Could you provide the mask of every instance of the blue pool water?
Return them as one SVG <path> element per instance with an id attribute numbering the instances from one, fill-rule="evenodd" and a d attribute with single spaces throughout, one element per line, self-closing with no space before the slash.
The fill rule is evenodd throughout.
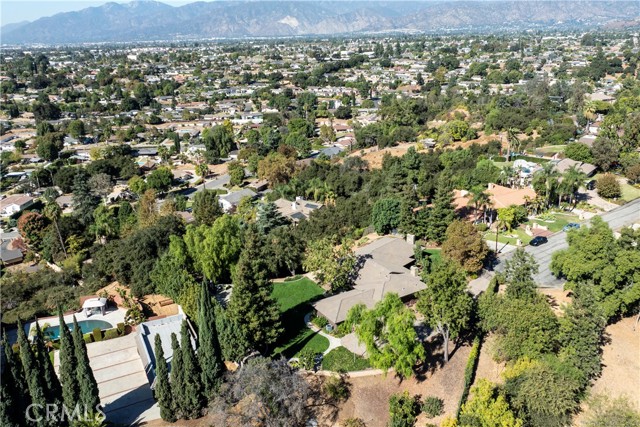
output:
<path id="1" fill-rule="evenodd" d="M 100 328 L 102 330 L 109 329 L 113 327 L 110 323 L 102 320 L 83 320 L 77 322 L 83 334 L 91 332 L 96 328 Z M 53 340 L 57 340 L 59 337 L 59 326 L 50 326 L 43 331 L 44 335 L 48 337 Z M 71 331 L 73 331 L 74 327 L 73 323 L 67 324 Z"/>

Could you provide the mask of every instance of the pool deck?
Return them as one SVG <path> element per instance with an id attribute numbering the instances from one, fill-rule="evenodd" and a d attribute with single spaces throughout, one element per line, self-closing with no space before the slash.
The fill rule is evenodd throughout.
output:
<path id="1" fill-rule="evenodd" d="M 107 311 L 105 315 L 99 314 L 94 314 L 88 317 L 85 315 L 84 311 L 68 314 L 63 317 L 66 324 L 73 324 L 73 316 L 75 315 L 78 322 L 85 320 L 99 320 L 108 322 L 114 329 L 118 323 L 124 323 L 124 321 L 126 310 L 122 308 L 118 308 L 110 307 Z M 51 326 L 59 326 L 59 316 L 48 316 L 50 317 L 37 318 L 41 328 L 44 329 L 44 325 Z M 31 329 L 35 327 L 35 321 L 29 322 L 24 325 L 26 331 L 30 332 L 26 336 L 30 336 Z"/>

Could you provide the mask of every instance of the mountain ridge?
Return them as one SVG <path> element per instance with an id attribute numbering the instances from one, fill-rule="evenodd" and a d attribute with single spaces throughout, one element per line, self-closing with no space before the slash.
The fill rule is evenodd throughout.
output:
<path id="1" fill-rule="evenodd" d="M 349 2 L 327 1 L 234 1 L 196 2 L 180 6 L 172 6 L 153 0 L 140 0 L 124 4 L 112 2 L 72 12 L 61 13 L 28 23 L 10 24 L 0 29 L 3 44 L 59 44 L 221 38 L 319 36 L 406 31 L 419 32 L 484 29 L 510 29 L 574 27 L 586 26 L 595 27 L 640 18 L 640 1 L 594 1 L 590 0 L 550 1 L 527 0 L 453 1 L 357 1 Z"/>

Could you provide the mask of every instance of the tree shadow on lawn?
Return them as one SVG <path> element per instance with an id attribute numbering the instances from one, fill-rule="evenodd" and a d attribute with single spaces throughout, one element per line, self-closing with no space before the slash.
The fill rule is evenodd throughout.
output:
<path id="1" fill-rule="evenodd" d="M 414 370 L 416 381 L 422 382 L 435 373 L 438 369 L 442 369 L 445 365 L 444 360 L 444 341 L 440 335 L 437 335 L 424 342 L 425 346 L 426 357 L 422 364 L 417 366 Z M 466 333 L 457 340 L 451 340 L 449 343 L 449 364 L 460 348 L 466 345 L 470 345 L 473 340 L 473 333 Z"/>
<path id="2" fill-rule="evenodd" d="M 317 333 L 310 330 L 304 322 L 304 318 L 306 314 L 313 310 L 312 303 L 324 297 L 320 295 L 305 302 L 299 304 L 283 312 L 280 317 L 282 326 L 284 331 L 274 347 L 273 355 L 283 355 L 284 357 L 291 358 L 303 348 Z"/>

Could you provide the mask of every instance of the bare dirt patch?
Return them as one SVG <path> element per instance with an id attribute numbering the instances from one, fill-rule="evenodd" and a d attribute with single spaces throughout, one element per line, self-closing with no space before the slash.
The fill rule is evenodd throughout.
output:
<path id="1" fill-rule="evenodd" d="M 385 154 L 388 153 L 394 157 L 401 157 L 407 152 L 410 147 L 416 147 L 418 143 L 399 143 L 397 146 L 380 149 L 377 147 L 373 147 L 353 152 L 350 156 L 361 156 L 368 162 L 370 169 L 378 169 L 382 167 L 382 160 Z M 447 149 L 454 149 L 458 147 L 467 148 L 474 143 L 482 145 L 487 143 L 492 140 L 502 140 L 500 134 L 491 134 L 485 135 L 483 131 L 478 132 L 478 138 L 463 142 L 459 142 L 446 146 Z"/>
<path id="2" fill-rule="evenodd" d="M 427 396 L 435 396 L 444 400 L 444 415 L 429 420 L 423 413 L 418 419 L 416 425 L 423 425 L 428 422 L 436 425 L 447 415 L 454 415 L 463 389 L 464 381 L 464 370 L 470 351 L 470 347 L 465 345 L 457 349 L 445 366 L 441 366 L 441 349 L 437 349 L 431 362 L 427 366 L 424 373 L 419 373 L 416 378 L 406 379 L 401 381 L 390 372 L 386 377 L 382 375 L 354 378 L 350 378 L 351 388 L 351 396 L 345 403 L 340 406 L 337 425 L 348 418 L 361 418 L 368 427 L 384 427 L 389 419 L 388 408 L 389 398 L 392 394 L 406 390 L 412 395 L 419 394 L 423 398 Z"/>
<path id="3" fill-rule="evenodd" d="M 502 375 L 506 364 L 496 362 L 493 358 L 494 351 L 495 335 L 487 335 L 483 343 L 478 361 L 474 383 L 475 385 L 479 379 L 486 379 L 494 383 L 499 384 L 503 382 Z"/>
<path id="4" fill-rule="evenodd" d="M 591 390 L 592 394 L 605 394 L 613 398 L 620 397 L 626 395 L 636 407 L 640 408 L 640 370 L 640 326 L 634 332 L 635 317 L 629 317 L 607 327 L 606 332 L 610 342 L 604 346 L 602 359 L 603 369 L 602 374 L 595 382 Z"/>

